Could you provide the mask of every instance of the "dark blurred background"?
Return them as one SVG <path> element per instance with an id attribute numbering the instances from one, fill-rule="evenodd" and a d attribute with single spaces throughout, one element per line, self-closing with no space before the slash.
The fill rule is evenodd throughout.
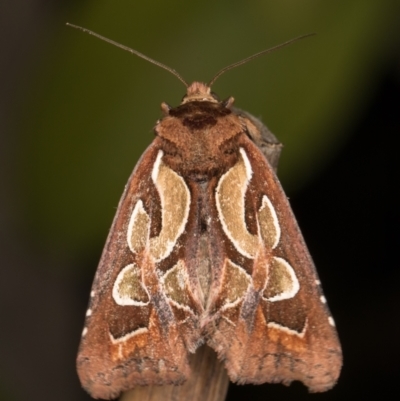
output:
<path id="1" fill-rule="evenodd" d="M 384 0 L 180 1 L 94 1 L 2 0 L 0 6 L 0 133 L 0 258 L 0 400 L 89 400 L 77 381 L 74 364 L 91 283 L 123 187 L 140 154 L 153 138 L 152 128 L 159 115 L 162 100 L 176 106 L 185 92 L 180 82 L 164 71 L 107 44 L 65 26 L 66 21 L 86 27 L 140 51 L 176 69 L 188 80 L 208 80 L 222 67 L 261 50 L 312 31 L 318 34 L 225 74 L 212 88 L 223 98 L 234 95 L 237 106 L 261 118 L 285 145 L 279 173 L 318 269 L 343 344 L 344 366 L 338 385 L 328 393 L 309 395 L 303 385 L 230 386 L 228 400 L 301 399 L 338 400 L 348 396 L 377 396 L 380 400 L 394 399 L 399 392 L 400 325 L 399 256 L 400 244 L 398 194 L 398 138 L 400 127 L 400 1 Z"/>

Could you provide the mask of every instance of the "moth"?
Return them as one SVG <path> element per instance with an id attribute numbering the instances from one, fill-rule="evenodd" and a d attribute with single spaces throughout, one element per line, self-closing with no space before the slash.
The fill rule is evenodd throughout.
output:
<path id="1" fill-rule="evenodd" d="M 207 85 L 196 81 L 189 85 L 171 68 L 161 65 L 176 75 L 187 87 L 186 95 L 177 108 L 162 104 L 163 117 L 155 124 L 155 139 L 142 156 L 129 179 L 119 204 L 94 280 L 77 360 L 78 373 L 83 387 L 95 398 L 110 399 L 133 387 L 146 385 L 181 384 L 191 375 L 187 356 L 204 343 L 213 348 L 224 363 L 231 381 L 242 384 L 252 384 L 301 381 L 314 393 L 330 389 L 337 381 L 342 363 L 341 349 L 333 320 L 328 309 L 315 268 L 287 199 L 275 172 L 281 145 L 262 123 L 250 115 L 233 107 L 233 97 L 221 102 L 209 89 L 219 75 L 242 61 L 224 69 Z"/>

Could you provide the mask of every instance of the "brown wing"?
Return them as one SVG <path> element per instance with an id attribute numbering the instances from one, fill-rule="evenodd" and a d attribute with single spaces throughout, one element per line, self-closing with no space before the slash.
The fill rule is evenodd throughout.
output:
<path id="1" fill-rule="evenodd" d="M 186 226 L 191 199 L 190 192 L 183 179 L 162 162 L 162 154 L 157 138 L 142 157 L 130 178 L 120 202 L 93 284 L 90 302 L 77 360 L 78 372 L 83 386 L 95 398 L 115 398 L 120 392 L 138 385 L 180 383 L 190 374 L 186 350 L 194 349 L 199 340 L 197 325 L 198 304 L 195 296 L 185 289 L 189 286 L 187 268 L 181 257 L 180 237 Z"/>
<path id="2" fill-rule="evenodd" d="M 232 381 L 243 383 L 283 382 L 287 384 L 294 380 L 300 380 L 314 392 L 327 390 L 336 383 L 342 364 L 341 350 L 333 320 L 327 307 L 314 266 L 286 197 L 272 169 L 260 151 L 244 134 L 239 141 L 239 161 L 219 179 L 215 192 L 217 221 L 221 228 L 226 257 L 223 261 L 222 278 L 212 289 L 213 296 L 208 311 L 211 322 L 208 327 L 210 335 L 209 345 L 215 349 L 225 364 Z"/>

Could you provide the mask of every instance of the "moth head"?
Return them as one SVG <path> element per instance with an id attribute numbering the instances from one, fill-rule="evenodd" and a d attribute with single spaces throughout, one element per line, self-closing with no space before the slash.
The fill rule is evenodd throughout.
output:
<path id="1" fill-rule="evenodd" d="M 182 104 L 194 101 L 205 101 L 215 103 L 219 102 L 217 95 L 212 92 L 210 87 L 206 84 L 199 82 L 194 82 L 187 87 L 187 91 L 186 95 L 182 98 Z"/>
<path id="2" fill-rule="evenodd" d="M 234 98 L 230 97 L 222 102 L 215 92 L 211 91 L 211 87 L 209 85 L 199 82 L 194 82 L 187 87 L 187 93 L 183 98 L 181 104 L 183 104 L 194 101 L 218 103 L 227 108 L 231 108 L 234 102 Z"/>

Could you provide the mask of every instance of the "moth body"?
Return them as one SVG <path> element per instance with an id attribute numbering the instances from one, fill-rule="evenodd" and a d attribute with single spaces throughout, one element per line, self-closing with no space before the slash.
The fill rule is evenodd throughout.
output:
<path id="1" fill-rule="evenodd" d="M 342 363 L 340 346 L 332 318 L 326 304 L 313 263 L 285 195 L 275 173 L 281 146 L 272 134 L 254 117 L 233 107 L 233 97 L 222 103 L 211 92 L 207 85 L 195 81 L 189 88 L 180 106 L 173 108 L 161 105 L 165 115 L 155 126 L 155 138 L 134 169 L 121 200 L 96 274 L 77 361 L 78 371 L 82 384 L 93 397 L 108 399 L 138 385 L 181 384 L 191 375 L 187 356 L 204 343 L 213 348 L 224 363 L 231 381 L 240 383 L 289 382 L 300 379 L 313 392 L 326 391 L 336 383 Z"/>

